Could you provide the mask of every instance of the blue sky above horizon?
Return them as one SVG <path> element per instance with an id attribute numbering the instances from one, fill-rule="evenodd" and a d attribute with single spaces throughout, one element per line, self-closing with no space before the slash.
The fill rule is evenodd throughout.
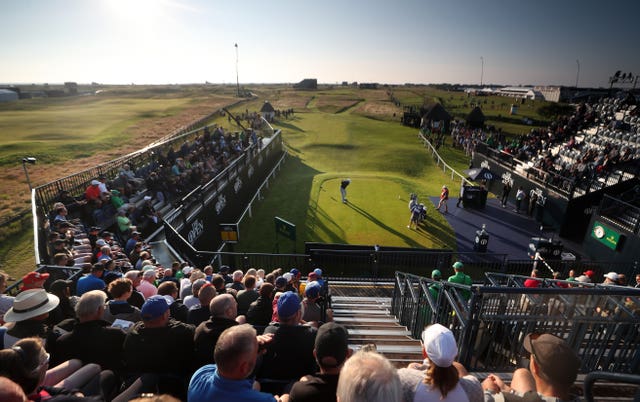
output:
<path id="1" fill-rule="evenodd" d="M 363 0 L 325 0 L 321 2 L 278 0 L 270 2 L 247 0 L 226 1 L 212 0 L 21 0 L 3 2 L 0 7 L 3 17 L 0 29 L 0 83 L 23 83 L 98 82 L 104 84 L 236 83 L 236 42 L 240 83 L 289 83 L 316 77 L 320 83 L 358 82 L 401 83 L 455 83 L 470 84 L 489 83 L 507 85 L 575 85 L 576 77 L 580 86 L 606 87 L 610 76 L 617 70 L 640 74 L 639 25 L 640 1 L 632 0 L 554 0 L 401 0 L 397 1 Z"/>

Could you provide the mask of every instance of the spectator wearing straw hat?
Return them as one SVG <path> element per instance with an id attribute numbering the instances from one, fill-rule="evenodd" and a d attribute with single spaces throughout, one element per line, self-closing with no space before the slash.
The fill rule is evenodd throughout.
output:
<path id="1" fill-rule="evenodd" d="M 50 311 L 52 311 L 59 303 L 59 297 L 48 293 L 43 289 L 31 289 L 19 293 L 15 298 L 12 307 L 4 314 L 4 321 L 15 324 L 4 333 L 3 344 L 3 348 L 9 348 L 20 339 L 31 337 L 38 337 L 45 340 L 50 336 L 45 323 Z"/>

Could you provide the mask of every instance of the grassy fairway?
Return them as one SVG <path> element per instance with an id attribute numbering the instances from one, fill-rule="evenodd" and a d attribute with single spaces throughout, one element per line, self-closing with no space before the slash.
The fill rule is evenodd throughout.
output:
<path id="1" fill-rule="evenodd" d="M 431 157 L 416 139 L 417 130 L 403 126 L 391 118 L 392 113 L 380 98 L 382 91 L 340 90 L 333 103 L 329 91 L 322 92 L 310 99 L 305 110 L 296 111 L 295 118 L 283 122 L 282 126 L 284 138 L 290 153 L 287 163 L 265 199 L 253 211 L 253 218 L 244 221 L 241 230 L 242 241 L 239 248 L 248 251 L 272 252 L 275 248 L 273 217 L 278 216 L 296 224 L 298 241 L 294 249 L 299 252 L 303 250 L 305 241 L 435 248 L 455 248 L 455 242 L 452 231 L 441 214 L 435 211 L 427 197 L 438 194 L 443 183 L 451 184 L 451 194 L 456 194 L 458 187 L 435 166 Z M 409 219 L 408 194 L 414 191 L 428 207 L 429 222 L 424 231 L 414 231 L 406 228 Z M 352 178 L 352 182 L 348 189 L 349 204 L 343 204 L 340 199 L 339 182 L 344 177 Z M 280 252 L 292 252 L 295 246 L 288 239 L 280 240 Z M 379 116 L 371 116 L 372 110 L 378 110 Z M 369 98 L 373 99 L 374 108 L 369 105 Z"/>

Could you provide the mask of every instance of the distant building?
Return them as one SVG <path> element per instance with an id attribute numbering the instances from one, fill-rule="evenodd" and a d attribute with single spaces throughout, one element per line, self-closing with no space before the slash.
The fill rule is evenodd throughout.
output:
<path id="1" fill-rule="evenodd" d="M 360 89 L 378 89 L 378 83 L 360 83 L 359 86 Z"/>
<path id="2" fill-rule="evenodd" d="M 0 102 L 7 102 L 16 101 L 20 98 L 17 92 L 9 89 L 0 89 Z"/>
<path id="3" fill-rule="evenodd" d="M 317 81 L 317 79 L 303 79 L 303 80 L 293 86 L 293 87 L 297 89 L 301 89 L 316 90 L 318 86 Z"/>
<path id="4" fill-rule="evenodd" d="M 271 104 L 270 105 L 269 101 L 265 101 L 261 109 L 260 108 L 260 112 L 264 118 L 268 121 L 272 122 L 275 116 L 275 110 Z"/>
<path id="5" fill-rule="evenodd" d="M 64 85 L 70 95 L 77 95 L 78 91 L 78 86 L 76 82 L 65 82 Z"/>

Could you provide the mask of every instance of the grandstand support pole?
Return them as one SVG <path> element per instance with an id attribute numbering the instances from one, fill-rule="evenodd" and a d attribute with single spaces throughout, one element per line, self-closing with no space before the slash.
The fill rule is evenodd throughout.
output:
<path id="1" fill-rule="evenodd" d="M 236 43 L 233 45 L 235 46 L 236 56 L 236 71 L 237 89 L 237 96 L 240 97 L 239 77 L 238 62 L 238 44 Z"/>
<path id="2" fill-rule="evenodd" d="M 32 186 L 26 165 L 27 163 L 31 164 L 35 164 L 36 162 L 36 158 L 34 157 L 26 157 L 22 159 L 22 161 L 23 169 L 25 173 L 26 178 L 30 193 L 31 193 L 33 189 Z"/>

